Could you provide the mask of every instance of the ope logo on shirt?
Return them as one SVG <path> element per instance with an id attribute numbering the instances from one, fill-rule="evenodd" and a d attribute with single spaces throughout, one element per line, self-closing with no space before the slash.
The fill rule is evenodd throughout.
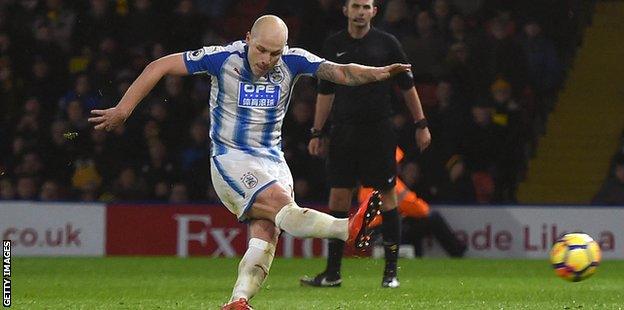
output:
<path id="1" fill-rule="evenodd" d="M 280 98 L 280 85 L 264 84 L 252 84 L 243 82 L 239 82 L 239 95 L 238 106 L 248 108 L 273 108 L 277 106 Z"/>

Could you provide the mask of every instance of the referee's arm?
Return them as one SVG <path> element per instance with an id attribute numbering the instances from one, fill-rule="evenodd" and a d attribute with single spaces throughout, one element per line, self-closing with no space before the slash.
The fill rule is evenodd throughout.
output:
<path id="1" fill-rule="evenodd" d="M 414 86 L 410 88 L 402 91 L 403 97 L 405 102 L 413 117 L 417 126 L 415 135 L 418 146 L 421 151 L 422 151 L 428 147 L 431 141 L 431 135 L 427 126 L 425 119 L 425 117 L 419 97 L 416 90 Z"/>
<path id="2" fill-rule="evenodd" d="M 427 126 L 427 123 L 418 94 L 416 90 L 411 72 L 405 72 L 407 73 L 397 75 L 395 80 L 402 92 L 405 104 L 406 104 L 415 122 L 416 126 L 415 138 L 420 151 L 425 150 L 429 145 L 431 141 L 431 135 Z M 390 35 L 390 39 L 387 44 L 387 48 L 391 51 L 391 57 L 390 62 L 401 62 L 406 63 L 408 60 L 398 40 L 394 37 Z"/>

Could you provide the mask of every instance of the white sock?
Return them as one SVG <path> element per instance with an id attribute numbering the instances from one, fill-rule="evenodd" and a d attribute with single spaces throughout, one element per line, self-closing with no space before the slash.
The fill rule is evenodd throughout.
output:
<path id="1" fill-rule="evenodd" d="M 234 301 L 243 298 L 250 300 L 259 290 L 261 285 L 267 277 L 274 257 L 275 249 L 275 245 L 257 238 L 250 238 L 249 245 L 247 250 L 239 264 L 238 273 L 238 278 L 234 287 L 230 301 Z"/>
<path id="2" fill-rule="evenodd" d="M 346 241 L 348 237 L 348 219 L 339 219 L 318 211 L 311 209 L 298 207 L 294 202 L 285 206 L 276 214 L 275 223 L 277 227 L 296 237 L 306 238 L 310 237 L 319 238 L 332 238 L 339 239 Z"/>

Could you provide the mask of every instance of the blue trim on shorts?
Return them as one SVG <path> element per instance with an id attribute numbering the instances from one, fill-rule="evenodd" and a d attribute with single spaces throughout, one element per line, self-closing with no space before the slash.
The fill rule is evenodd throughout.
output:
<path id="1" fill-rule="evenodd" d="M 230 176 L 227 175 L 222 165 L 217 161 L 216 157 L 212 157 L 213 161 L 218 171 L 221 176 L 231 188 L 235 191 L 243 198 L 245 198 L 245 193 Z"/>
<path id="2" fill-rule="evenodd" d="M 277 182 L 277 180 L 272 180 L 255 191 L 251 197 L 247 205 L 244 209 L 239 218 L 239 221 L 244 222 L 247 220 L 241 220 L 249 210 L 252 206 L 258 194 L 259 194 L 268 187 L 273 184 Z"/>

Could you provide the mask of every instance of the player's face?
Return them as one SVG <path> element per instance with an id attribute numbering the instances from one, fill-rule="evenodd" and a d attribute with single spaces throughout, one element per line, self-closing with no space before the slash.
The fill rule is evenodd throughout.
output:
<path id="1" fill-rule="evenodd" d="M 358 27 L 365 27 L 369 26 L 372 19 L 377 13 L 377 8 L 374 4 L 374 0 L 349 0 L 346 5 L 343 9 L 343 12 L 348 19 L 349 20 L 349 24 Z"/>
<path id="2" fill-rule="evenodd" d="M 248 33 L 247 37 L 248 51 L 248 58 L 250 66 L 254 75 L 258 77 L 263 76 L 275 66 L 281 57 L 284 48 L 284 44 L 278 37 L 280 36 L 263 36 L 253 37 Z"/>

